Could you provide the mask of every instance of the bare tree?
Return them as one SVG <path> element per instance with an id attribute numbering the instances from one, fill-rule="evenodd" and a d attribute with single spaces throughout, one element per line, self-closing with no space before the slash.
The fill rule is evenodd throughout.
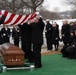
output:
<path id="1" fill-rule="evenodd" d="M 30 8 L 30 10 L 31 8 L 33 12 L 35 12 L 37 7 L 41 5 L 42 4 L 44 0 L 21 0 L 25 5 L 26 6 Z"/>
<path id="2" fill-rule="evenodd" d="M 75 6 L 76 6 L 76 0 L 62 0 L 64 1 L 68 4 Z"/>
<path id="3" fill-rule="evenodd" d="M 6 6 L 10 8 L 11 12 L 16 13 L 19 9 L 23 8 L 23 4 L 21 0 L 3 0 L 6 5 Z"/>

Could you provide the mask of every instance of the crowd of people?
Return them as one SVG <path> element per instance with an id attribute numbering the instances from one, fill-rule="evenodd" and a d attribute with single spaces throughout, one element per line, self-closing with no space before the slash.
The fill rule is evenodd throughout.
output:
<path id="1" fill-rule="evenodd" d="M 70 59 L 75 59 L 76 57 L 76 22 L 70 22 L 69 25 L 67 21 L 64 21 L 63 24 L 61 32 L 62 34 L 62 38 L 64 45 L 62 49 L 61 48 L 61 52 L 64 58 L 65 57 L 66 57 Z"/>
<path id="2" fill-rule="evenodd" d="M 12 38 L 14 42 L 14 46 L 15 45 L 19 47 L 19 39 L 21 39 L 21 47 L 24 52 L 25 53 L 24 58 L 28 60 L 25 62 L 30 62 L 30 63 L 34 62 L 35 68 L 41 68 L 42 67 L 41 56 L 41 47 L 43 43 L 43 32 L 45 24 L 44 23 L 41 17 L 40 16 L 36 16 L 32 21 L 30 20 L 29 20 L 25 23 L 24 23 L 17 25 L 13 26 L 12 33 Z M 0 37 L 2 40 L 1 44 L 6 43 L 10 43 L 10 39 L 11 33 L 9 27 L 8 29 L 8 25 L 3 25 L 3 27 L 0 32 L 1 34 L 0 33 L 1 37 Z"/>
<path id="3" fill-rule="evenodd" d="M 44 26 L 45 28 L 45 34 L 47 46 L 47 50 L 50 51 L 53 49 L 53 45 L 55 47 L 55 51 L 58 51 L 59 45 L 59 41 L 63 41 L 64 45 L 62 49 L 61 50 L 62 56 L 65 57 L 72 59 L 76 58 L 75 56 L 76 56 L 75 52 L 76 53 L 75 49 L 76 47 L 76 26 L 75 22 L 70 22 L 69 25 L 67 21 L 64 21 L 62 26 L 61 33 L 61 37 L 58 35 L 60 34 L 59 29 L 59 25 L 55 22 L 52 24 L 51 24 L 49 19 L 46 20 L 46 22 L 45 24 L 40 16 L 35 16 L 37 17 L 33 19 L 35 20 L 30 21 L 29 19 L 26 23 L 23 23 L 18 25 L 14 25 L 12 31 L 12 37 L 14 45 L 18 46 L 19 48 L 19 42 L 21 39 L 21 47 L 24 52 L 25 53 L 24 58 L 28 60 L 26 61 L 31 63 L 34 62 L 35 66 L 35 68 L 40 68 L 42 67 L 41 56 L 41 49 L 43 42 L 43 36 Z M 8 28 L 8 25 L 3 25 L 3 27 L 0 32 L 0 40 L 1 38 L 0 44 L 7 43 L 7 42 L 10 43 L 10 37 L 11 35 L 10 28 Z"/>

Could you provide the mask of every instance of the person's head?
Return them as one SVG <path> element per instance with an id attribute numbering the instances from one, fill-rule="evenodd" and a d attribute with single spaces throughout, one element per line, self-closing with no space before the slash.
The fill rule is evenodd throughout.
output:
<path id="1" fill-rule="evenodd" d="M 4 28 L 8 28 L 8 25 L 4 25 Z"/>
<path id="2" fill-rule="evenodd" d="M 63 21 L 63 25 L 65 25 L 69 23 L 67 22 L 69 21 L 65 20 Z"/>
<path id="3" fill-rule="evenodd" d="M 70 26 L 74 26 L 76 24 L 74 22 L 70 22 Z"/>
<path id="4" fill-rule="evenodd" d="M 50 20 L 48 19 L 47 18 L 46 23 L 49 23 Z"/>
<path id="5" fill-rule="evenodd" d="M 55 27 L 57 26 L 56 22 L 54 22 L 52 26 Z"/>
<path id="6" fill-rule="evenodd" d="M 18 28 L 18 26 L 16 25 L 12 26 L 15 28 Z"/>

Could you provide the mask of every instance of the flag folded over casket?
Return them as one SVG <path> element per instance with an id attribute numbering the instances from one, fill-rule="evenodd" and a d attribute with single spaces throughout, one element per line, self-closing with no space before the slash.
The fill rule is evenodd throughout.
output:
<path id="1" fill-rule="evenodd" d="M 14 14 L 4 10 L 3 9 L 0 13 L 0 24 L 9 25 L 17 25 L 25 22 L 30 19 L 31 20 L 37 15 L 35 11 L 34 13 L 27 15 L 20 15 Z"/>

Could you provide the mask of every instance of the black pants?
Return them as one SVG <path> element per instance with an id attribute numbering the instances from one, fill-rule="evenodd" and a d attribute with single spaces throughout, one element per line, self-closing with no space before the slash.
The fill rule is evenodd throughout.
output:
<path id="1" fill-rule="evenodd" d="M 19 38 L 15 39 L 14 37 L 14 45 L 15 45 L 19 47 Z"/>
<path id="2" fill-rule="evenodd" d="M 42 44 L 33 44 L 33 54 L 35 67 L 38 66 L 42 66 L 41 61 L 41 48 Z"/>
<path id="3" fill-rule="evenodd" d="M 33 60 L 33 52 L 31 50 L 31 43 L 30 42 L 26 43 L 26 41 L 22 41 L 22 50 L 24 51 L 25 55 L 24 57 L 26 57 L 24 58 L 29 60 L 29 61 Z"/>
<path id="4" fill-rule="evenodd" d="M 52 38 L 50 37 L 48 38 L 46 38 L 47 44 L 47 50 L 52 50 Z"/>
<path id="5" fill-rule="evenodd" d="M 9 37 L 3 37 L 2 39 L 2 43 L 10 43 Z"/>

